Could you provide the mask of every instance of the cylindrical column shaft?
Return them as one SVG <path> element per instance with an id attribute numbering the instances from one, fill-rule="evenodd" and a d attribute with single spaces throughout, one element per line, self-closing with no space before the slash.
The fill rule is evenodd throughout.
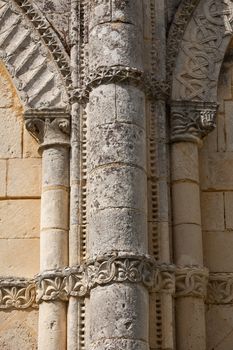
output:
<path id="1" fill-rule="evenodd" d="M 41 208 L 41 223 L 40 246 L 40 272 L 42 276 L 47 271 L 53 272 L 55 270 L 60 269 L 68 265 L 68 213 L 69 191 L 69 120 L 66 113 L 59 112 L 64 118 L 60 116 L 56 119 L 56 113 L 46 112 L 39 114 L 39 119 L 34 116 L 27 120 L 27 127 L 29 131 L 33 133 L 40 143 L 42 155 L 42 185 Z M 66 303 L 57 300 L 46 302 L 42 300 L 39 309 L 39 323 L 38 350 L 66 350 Z"/>
<path id="2" fill-rule="evenodd" d="M 91 9 L 89 29 L 89 57 L 90 69 L 95 73 L 98 69 L 108 71 L 113 81 L 104 81 L 91 91 L 87 111 L 87 219 L 88 227 L 87 252 L 89 258 L 106 255 L 142 255 L 147 253 L 147 185 L 146 162 L 145 95 L 138 86 L 133 85 L 131 80 L 121 82 L 116 78 L 121 74 L 131 74 L 135 70 L 143 71 L 142 58 L 142 1 L 127 2 L 107 1 L 103 3 L 91 3 Z M 134 284 L 127 281 L 120 284 L 114 281 L 108 285 L 100 286 L 91 290 L 90 299 L 88 309 L 89 314 L 90 330 L 88 349 L 93 350 L 116 349 L 139 350 L 148 350 L 148 291 L 141 284 Z"/>
<path id="3" fill-rule="evenodd" d="M 172 144 L 172 195 L 173 217 L 173 233 L 174 253 L 175 263 L 181 267 L 196 265 L 201 269 L 203 265 L 202 232 L 201 225 L 199 183 L 198 145 L 194 142 L 177 142 Z M 176 330 L 177 348 L 180 350 L 194 350 L 205 349 L 206 344 L 205 335 L 205 313 L 204 300 L 190 295 L 177 298 L 176 303 Z"/>

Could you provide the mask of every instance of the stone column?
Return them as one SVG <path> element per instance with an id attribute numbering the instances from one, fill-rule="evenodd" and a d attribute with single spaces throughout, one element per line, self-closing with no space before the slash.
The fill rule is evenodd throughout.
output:
<path id="1" fill-rule="evenodd" d="M 37 139 L 40 144 L 40 150 L 42 154 L 42 185 L 41 208 L 40 258 L 40 272 L 41 276 L 49 273 L 52 275 L 54 271 L 58 270 L 68 265 L 68 212 L 69 190 L 69 119 L 68 115 L 58 109 L 57 111 L 30 112 L 26 113 L 26 127 Z M 42 301 L 39 308 L 39 332 L 38 349 L 62 350 L 66 349 L 66 304 L 62 301 L 56 300 Z M 55 289 L 60 287 L 57 285 Z"/>
<path id="2" fill-rule="evenodd" d="M 136 277 L 139 272 L 138 268 L 141 257 L 147 253 L 147 179 L 146 168 L 145 95 L 140 85 L 143 72 L 143 49 L 142 16 L 143 12 L 141 0 L 131 1 L 120 1 L 90 1 L 89 36 L 89 71 L 90 75 L 88 80 L 89 102 L 87 106 L 87 243 L 87 258 L 96 260 L 96 263 L 101 263 L 102 259 L 107 260 L 106 269 L 109 276 L 109 283 L 104 272 L 98 277 L 103 279 L 102 284 L 92 288 L 88 304 L 89 332 L 86 346 L 87 350 L 102 350 L 106 349 L 117 350 L 123 349 L 132 350 L 148 350 L 148 291 Z"/>
<path id="3" fill-rule="evenodd" d="M 178 267 L 176 274 L 176 330 L 177 348 L 180 350 L 197 350 L 206 348 L 205 331 L 205 310 L 204 301 L 208 272 L 203 266 L 203 259 L 202 236 L 200 202 L 198 147 L 202 144 L 202 138 L 208 134 L 215 126 L 216 104 L 193 102 L 172 102 L 171 113 L 171 142 L 172 140 L 171 153 L 172 195 L 173 229 L 174 259 L 175 263 Z"/>

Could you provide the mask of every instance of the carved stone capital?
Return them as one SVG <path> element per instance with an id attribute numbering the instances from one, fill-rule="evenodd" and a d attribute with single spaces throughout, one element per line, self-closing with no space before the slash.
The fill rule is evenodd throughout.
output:
<path id="1" fill-rule="evenodd" d="M 32 136 L 36 139 L 40 146 L 40 149 L 47 148 L 56 145 L 66 146 L 69 147 L 70 143 L 70 118 L 69 114 L 63 111 L 59 110 L 54 110 L 52 111 L 48 110 L 30 111 L 25 112 L 25 122 L 26 128 Z"/>
<path id="2" fill-rule="evenodd" d="M 216 103 L 199 102 L 179 101 L 174 101 L 171 105 L 171 142 L 188 141 L 195 142 L 199 143 L 203 137 L 204 137 L 214 129 L 216 125 L 215 122 L 216 121 L 217 105 Z"/>
<path id="3" fill-rule="evenodd" d="M 211 273 L 210 275 L 208 287 L 208 291 L 207 302 L 209 304 L 233 304 L 233 273 Z"/>
<path id="4" fill-rule="evenodd" d="M 176 297 L 189 297 L 206 298 L 207 290 L 208 278 L 209 274 L 208 270 L 203 268 L 203 269 L 196 267 L 194 267 L 190 266 L 192 267 L 178 268 L 177 267 L 175 275 L 176 279 Z"/>

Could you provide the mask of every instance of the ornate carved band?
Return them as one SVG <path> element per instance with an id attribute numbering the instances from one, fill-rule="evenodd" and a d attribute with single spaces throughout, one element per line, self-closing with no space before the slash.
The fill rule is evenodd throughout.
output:
<path id="1" fill-rule="evenodd" d="M 208 270 L 199 268 L 194 266 L 190 266 L 183 268 L 165 264 L 161 265 L 156 264 L 154 260 L 149 257 L 127 255 L 121 256 L 101 257 L 76 267 L 53 271 L 46 272 L 38 276 L 33 280 L 6 278 L 0 278 L 0 309 L 17 309 L 36 308 L 43 301 L 54 301 L 56 300 L 67 301 L 70 296 L 81 298 L 88 296 L 91 289 L 113 283 L 121 283 L 125 282 L 138 284 L 139 282 L 146 287 L 153 293 L 166 293 L 174 295 L 176 298 L 183 297 L 192 297 L 205 299 L 208 304 L 233 304 L 233 273 L 220 273 L 208 274 Z"/>
<path id="2" fill-rule="evenodd" d="M 40 149 L 53 146 L 51 145 L 61 145 L 69 147 L 70 143 L 69 137 L 70 133 L 70 118 L 69 113 L 63 111 L 63 110 L 58 109 L 53 111 L 47 110 L 42 110 L 34 111 L 30 110 L 25 112 L 25 123 L 26 127 L 29 132 L 37 141 L 40 145 Z"/>
<path id="3" fill-rule="evenodd" d="M 175 142 L 180 141 L 189 141 L 200 142 L 200 140 L 215 128 L 216 124 L 215 124 L 217 109 L 217 103 L 198 102 L 178 101 L 174 101 L 171 105 L 171 141 Z"/>
<path id="4" fill-rule="evenodd" d="M 36 289 L 35 282 L 23 279 L 19 279 L 7 278 L 9 279 L 0 278 L 0 309 L 6 310 L 13 309 L 18 309 L 37 308 L 38 306 L 36 303 Z"/>
<path id="5" fill-rule="evenodd" d="M 165 82 L 161 82 L 154 80 L 152 80 L 149 74 L 144 74 L 144 72 L 132 67 L 122 66 L 110 66 L 112 67 L 103 66 L 90 73 L 89 76 L 84 84 L 84 87 L 75 90 L 73 96 L 73 100 L 75 100 L 82 104 L 86 104 L 88 101 L 90 92 L 95 88 L 99 86 L 114 83 L 129 83 L 133 85 L 140 86 L 145 92 L 148 97 L 153 98 L 166 98 L 168 95 L 169 87 Z"/>
<path id="6" fill-rule="evenodd" d="M 187 267 L 185 268 L 178 268 L 176 271 L 176 297 L 180 297 L 191 296 L 201 298 L 206 298 L 208 279 L 209 274 L 207 269 L 203 269 L 192 267 Z"/>

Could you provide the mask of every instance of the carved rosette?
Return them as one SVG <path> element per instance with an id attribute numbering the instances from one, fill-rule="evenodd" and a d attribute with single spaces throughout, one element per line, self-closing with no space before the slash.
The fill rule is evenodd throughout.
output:
<path id="1" fill-rule="evenodd" d="M 32 136 L 36 139 L 40 146 L 40 149 L 44 149 L 53 145 L 70 146 L 70 117 L 68 113 L 62 110 L 58 109 L 56 110 L 37 110 L 39 111 L 32 110 L 25 112 L 25 124 L 26 128 Z"/>
<path id="2" fill-rule="evenodd" d="M 208 278 L 209 274 L 207 269 L 202 269 L 194 267 L 188 267 L 184 268 L 178 268 L 176 271 L 176 297 L 189 297 L 206 298 L 207 290 Z"/>
<path id="3" fill-rule="evenodd" d="M 171 142 L 188 141 L 200 143 L 201 139 L 210 133 L 215 128 L 216 124 L 217 104 L 215 103 L 198 102 L 178 101 L 174 101 L 171 105 Z"/>

